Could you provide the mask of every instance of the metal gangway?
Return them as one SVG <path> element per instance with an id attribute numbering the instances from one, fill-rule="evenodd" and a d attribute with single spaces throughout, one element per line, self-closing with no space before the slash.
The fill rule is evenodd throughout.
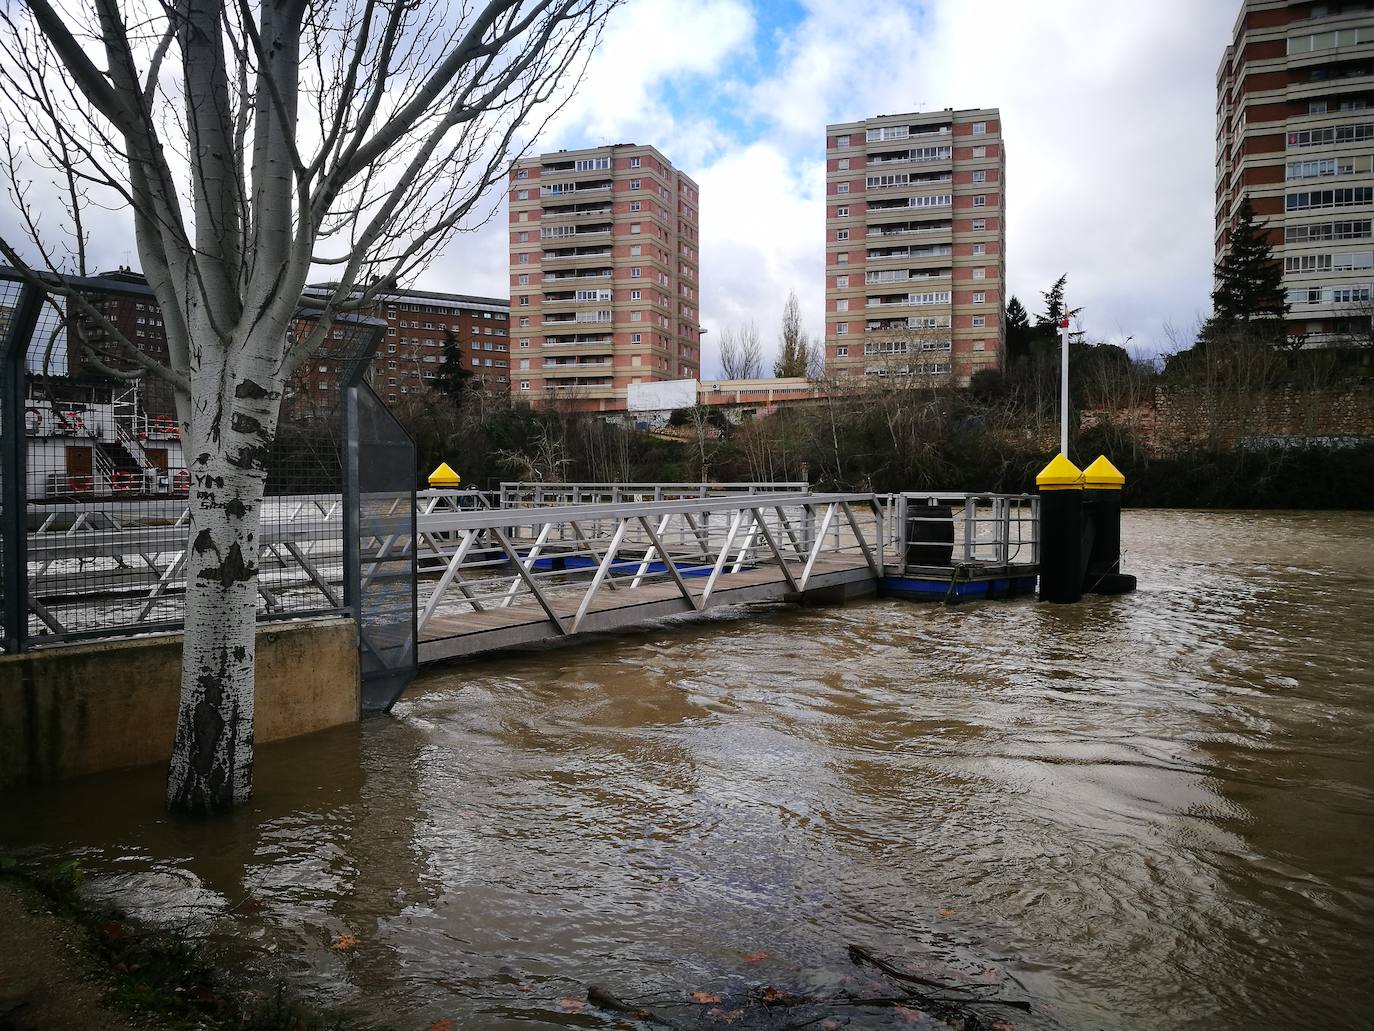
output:
<path id="1" fill-rule="evenodd" d="M 1038 551 L 1036 498 L 1024 495 L 811 493 L 804 484 L 504 484 L 496 491 L 439 490 L 415 491 L 412 524 L 407 491 L 362 501 L 383 506 L 378 524 L 395 528 L 359 538 L 365 588 L 378 564 L 413 559 L 414 634 L 420 664 L 612 631 L 671 616 L 691 616 L 719 606 L 872 593 L 889 577 L 973 578 L 1033 574 Z M 26 552 L 29 618 L 34 646 L 175 628 L 185 587 L 188 498 L 31 502 Z M 340 494 L 272 495 L 263 504 L 258 586 L 260 618 L 297 618 L 340 611 L 346 603 L 343 586 L 347 524 Z M 933 567 L 909 561 L 911 529 L 924 519 L 947 523 L 949 557 Z"/>
<path id="2" fill-rule="evenodd" d="M 797 598 L 828 588 L 877 590 L 888 549 L 883 499 L 871 493 L 809 494 L 796 491 L 612 504 L 592 503 L 431 514 L 419 522 L 419 556 L 443 563 L 437 579 L 421 585 L 418 621 L 419 658 L 422 663 L 613 630 L 669 616 L 699 613 L 716 606 Z"/>

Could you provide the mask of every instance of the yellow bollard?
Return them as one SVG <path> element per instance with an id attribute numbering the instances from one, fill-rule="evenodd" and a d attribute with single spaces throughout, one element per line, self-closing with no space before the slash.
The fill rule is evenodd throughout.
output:
<path id="1" fill-rule="evenodd" d="M 428 477 L 429 486 L 436 489 L 457 488 L 461 482 L 461 477 L 446 463 L 441 463 Z"/>

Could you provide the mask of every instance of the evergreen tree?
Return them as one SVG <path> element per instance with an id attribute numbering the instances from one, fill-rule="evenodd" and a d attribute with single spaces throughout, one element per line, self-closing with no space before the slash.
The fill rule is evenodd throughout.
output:
<path id="1" fill-rule="evenodd" d="M 1066 315 L 1072 317 L 1077 315 L 1081 308 L 1065 309 L 1065 297 L 1067 274 L 1062 274 L 1048 290 L 1041 293 L 1045 303 L 1045 311 L 1036 317 L 1036 328 L 1042 330 L 1047 328 L 1057 334 L 1060 322 Z"/>
<path id="2" fill-rule="evenodd" d="M 779 355 L 774 365 L 774 374 L 778 377 L 807 377 L 813 363 L 813 345 L 802 327 L 799 301 L 793 290 L 789 295 L 784 310 L 781 330 Z"/>
<path id="3" fill-rule="evenodd" d="M 463 367 L 461 347 L 455 334 L 449 328 L 445 333 L 442 348 L 443 359 L 440 368 L 440 375 L 435 387 L 448 397 L 455 408 L 460 408 L 473 373 Z"/>
<path id="4" fill-rule="evenodd" d="M 1017 297 L 1013 295 L 1008 302 L 1006 312 L 1006 343 L 1008 356 L 1013 359 L 1029 356 L 1034 335 L 1034 331 L 1031 325 L 1029 314 Z"/>
<path id="5" fill-rule="evenodd" d="M 1213 292 L 1213 313 L 1203 330 L 1203 341 L 1213 341 L 1225 333 L 1246 329 L 1273 343 L 1283 343 L 1286 338 L 1286 320 L 1289 308 L 1283 287 L 1283 269 L 1273 255 L 1266 225 L 1257 221 L 1247 197 L 1242 201 L 1226 252 L 1215 266 L 1215 288 Z"/>

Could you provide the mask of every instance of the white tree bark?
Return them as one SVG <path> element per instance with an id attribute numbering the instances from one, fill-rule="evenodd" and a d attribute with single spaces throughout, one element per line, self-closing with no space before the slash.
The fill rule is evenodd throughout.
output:
<path id="1" fill-rule="evenodd" d="M 166 797 L 171 810 L 191 814 L 218 813 L 249 797 L 252 787 L 256 594 L 266 468 L 286 382 L 345 313 L 362 309 L 425 265 L 505 176 L 518 133 L 531 116 L 550 117 L 571 92 L 616 0 L 488 0 L 451 9 L 407 0 L 372 0 L 362 5 L 334 0 L 184 0 L 152 6 L 130 0 L 93 0 L 88 8 L 29 0 L 0 10 L 0 152 L 21 208 L 28 188 L 17 176 L 26 153 L 41 167 L 63 170 L 79 254 L 85 255 L 79 208 L 88 201 L 132 210 L 140 261 L 163 314 L 171 361 L 158 369 L 74 288 L 64 295 L 117 341 L 114 356 L 174 384 L 191 482 L 182 691 Z M 64 272 L 39 232 L 41 219 L 25 210 L 22 220 L 39 258 L 32 264 Z M 308 277 L 321 266 L 337 281 L 328 296 L 302 297 Z M 18 248 L 0 236 L 0 255 L 40 283 Z M 304 304 L 313 315 L 290 354 L 285 341 Z"/>

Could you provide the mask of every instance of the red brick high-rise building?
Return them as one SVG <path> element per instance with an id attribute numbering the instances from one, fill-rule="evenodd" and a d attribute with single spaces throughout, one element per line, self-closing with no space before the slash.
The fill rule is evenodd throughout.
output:
<path id="1" fill-rule="evenodd" d="M 858 377 L 915 376 L 932 385 L 967 382 L 979 370 L 1001 368 L 1005 339 L 1005 151 L 999 110 L 995 108 L 887 115 L 827 126 L 826 299 L 826 368 L 842 385 Z"/>
<path id="2" fill-rule="evenodd" d="M 1245 0 L 1217 73 L 1215 251 L 1218 259 L 1225 254 L 1240 204 L 1247 196 L 1284 266 L 1284 282 L 1290 307 L 1288 332 L 1311 346 L 1326 346 L 1357 336 L 1367 340 L 1374 274 L 1374 10 L 1369 3 L 1314 3 L 1307 0 Z"/>
<path id="3" fill-rule="evenodd" d="M 510 172 L 511 389 L 513 397 L 588 411 L 623 411 L 630 384 L 697 378 L 699 371 L 699 193 L 697 185 L 651 146 L 623 145 L 552 153 L 519 161 Z"/>

